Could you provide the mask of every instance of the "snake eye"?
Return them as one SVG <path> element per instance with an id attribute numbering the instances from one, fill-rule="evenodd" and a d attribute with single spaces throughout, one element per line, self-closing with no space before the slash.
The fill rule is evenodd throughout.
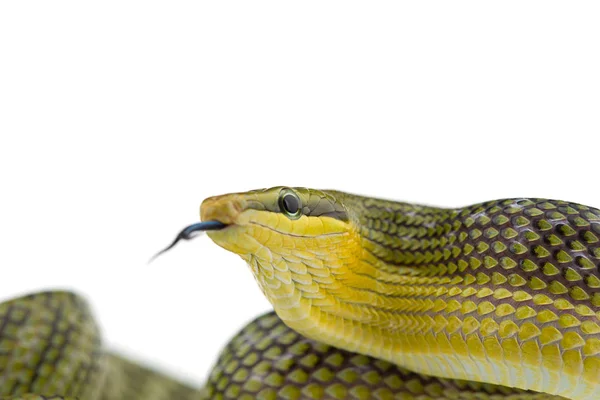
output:
<path id="1" fill-rule="evenodd" d="M 298 219 L 301 215 L 301 201 L 297 194 L 291 190 L 288 189 L 281 192 L 279 196 L 279 206 L 281 211 L 285 214 L 291 219 Z"/>

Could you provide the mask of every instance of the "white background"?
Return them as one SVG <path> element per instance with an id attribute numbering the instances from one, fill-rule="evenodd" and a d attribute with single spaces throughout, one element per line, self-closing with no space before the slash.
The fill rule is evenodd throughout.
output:
<path id="1" fill-rule="evenodd" d="M 597 2 L 510 1 L 496 2 L 275 2 L 251 1 L 189 2 L 2 2 L 0 12 L 0 299 L 41 289 L 70 288 L 88 297 L 111 347 L 196 384 L 201 384 L 222 345 L 247 321 L 269 308 L 243 262 L 203 237 L 181 245 L 152 264 L 145 263 L 152 254 L 170 242 L 181 227 L 198 220 L 199 202 L 212 195 L 278 185 L 334 188 L 368 195 L 447 206 L 459 206 L 496 198 L 519 196 L 557 197 L 599 207 L 600 49 L 600 10 Z"/>

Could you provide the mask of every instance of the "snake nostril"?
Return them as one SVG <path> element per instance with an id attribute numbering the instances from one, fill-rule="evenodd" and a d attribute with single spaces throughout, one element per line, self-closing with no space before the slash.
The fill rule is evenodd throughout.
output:
<path id="1" fill-rule="evenodd" d="M 241 211 L 240 201 L 237 197 L 230 195 L 223 196 L 211 197 L 203 201 L 200 208 L 201 221 L 218 221 L 228 225 L 234 224 Z"/>

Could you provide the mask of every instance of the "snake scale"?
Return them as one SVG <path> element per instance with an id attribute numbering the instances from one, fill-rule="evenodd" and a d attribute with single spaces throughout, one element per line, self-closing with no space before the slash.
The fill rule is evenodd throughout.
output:
<path id="1" fill-rule="evenodd" d="M 439 208 L 358 196 L 336 191 L 279 187 L 207 198 L 201 205 L 201 221 L 183 230 L 173 244 L 204 230 L 216 244 L 241 256 L 248 263 L 258 285 L 275 309 L 244 327 L 223 350 L 203 389 L 192 388 L 104 350 L 96 325 L 84 301 L 74 293 L 45 291 L 0 304 L 0 399 L 20 400 L 47 399 L 182 399 L 513 399 L 599 399 L 600 395 L 600 210 L 566 201 L 523 198 L 496 200 L 457 209 Z"/>

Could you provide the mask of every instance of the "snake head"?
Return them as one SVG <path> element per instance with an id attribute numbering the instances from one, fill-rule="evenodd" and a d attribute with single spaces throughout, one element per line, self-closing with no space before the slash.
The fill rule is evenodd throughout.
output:
<path id="1" fill-rule="evenodd" d="M 284 237 L 301 239 L 341 233 L 347 227 L 348 215 L 343 205 L 333 196 L 324 191 L 302 188 L 275 187 L 268 189 L 256 190 L 243 193 L 235 193 L 207 198 L 200 207 L 201 221 L 219 221 L 229 228 L 219 232 L 212 232 L 208 235 L 223 247 L 240 255 L 244 254 L 242 247 L 253 254 L 257 249 L 244 240 L 254 238 L 264 246 L 275 251 L 286 246 L 276 240 Z M 232 237 L 234 233 L 238 234 L 243 233 L 244 237 Z M 269 237 L 256 237 L 257 232 Z M 235 245 L 240 246 L 239 250 Z"/>
<path id="2" fill-rule="evenodd" d="M 306 319 L 311 311 L 311 304 L 320 299 L 322 304 L 335 301 L 326 291 L 341 285 L 335 274 L 343 275 L 344 269 L 350 265 L 360 247 L 358 243 L 358 233 L 351 222 L 352 216 L 339 197 L 333 192 L 301 188 L 274 187 L 269 189 L 223 195 L 209 198 L 202 203 L 200 211 L 202 221 L 217 221 L 227 225 L 224 229 L 209 231 L 208 235 L 216 244 L 242 257 L 249 265 L 261 289 L 284 321 Z"/>

